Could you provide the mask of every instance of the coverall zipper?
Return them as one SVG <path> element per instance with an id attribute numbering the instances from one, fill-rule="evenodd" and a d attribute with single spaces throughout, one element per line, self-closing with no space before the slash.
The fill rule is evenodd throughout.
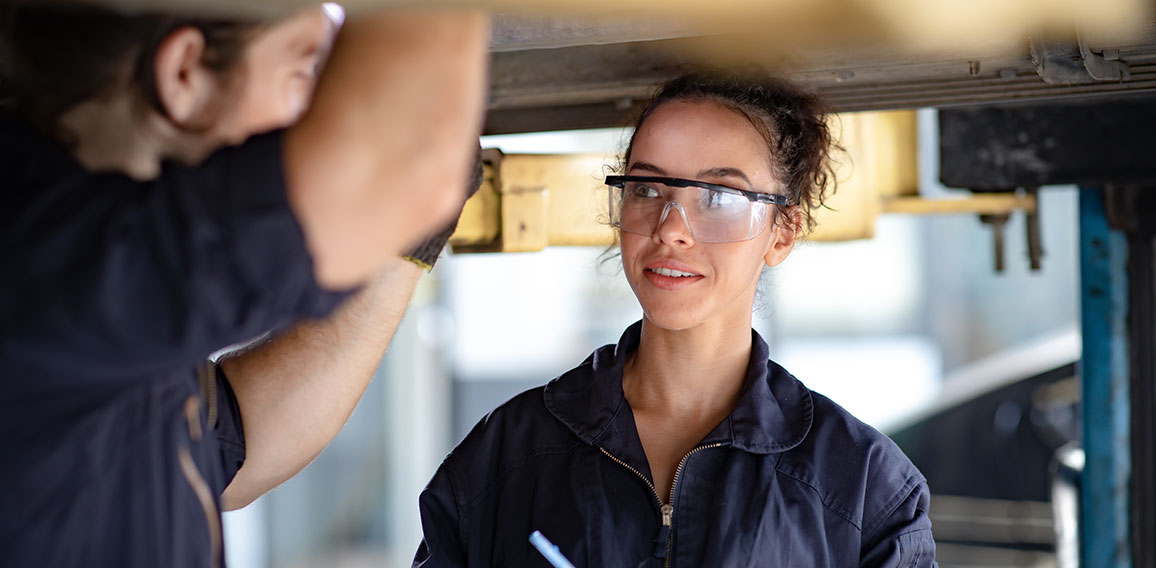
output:
<path id="1" fill-rule="evenodd" d="M 673 515 L 674 511 L 673 504 L 678 482 L 687 459 L 692 455 L 700 451 L 726 445 L 722 443 L 714 443 L 693 448 L 681 459 L 676 469 L 672 483 L 668 501 L 664 503 L 658 493 L 653 483 L 644 475 L 636 469 L 613 455 L 604 448 L 599 447 L 600 451 L 612 460 L 638 476 L 650 489 L 658 504 L 660 509 L 662 528 L 666 535 L 666 550 L 664 566 L 668 568 L 671 566 L 672 541 Z"/>
<path id="2" fill-rule="evenodd" d="M 210 538 L 211 552 L 211 567 L 215 568 L 222 565 L 222 529 L 213 494 L 211 489 L 193 460 L 188 444 L 182 444 L 178 451 L 179 461 L 183 475 L 196 496 L 205 514 L 207 530 Z M 203 436 L 200 420 L 200 402 L 194 394 L 186 398 L 185 413 L 189 428 L 190 437 L 192 441 L 199 442 Z"/>

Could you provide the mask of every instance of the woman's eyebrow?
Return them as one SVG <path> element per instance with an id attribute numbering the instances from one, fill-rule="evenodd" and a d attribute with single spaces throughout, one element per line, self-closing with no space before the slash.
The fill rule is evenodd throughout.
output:
<path id="1" fill-rule="evenodd" d="M 730 167 L 715 167 L 705 169 L 698 172 L 698 177 L 705 178 L 736 177 L 745 181 L 748 187 L 753 186 L 747 175 L 741 169 Z"/>
<path id="2" fill-rule="evenodd" d="M 706 178 L 722 178 L 731 177 L 738 178 L 746 182 L 747 186 L 751 187 L 752 185 L 747 175 L 740 169 L 732 167 L 713 167 L 705 169 L 699 171 L 696 177 L 701 179 Z M 628 171 L 633 172 L 637 170 L 651 173 L 661 176 L 668 176 L 667 172 L 658 166 L 647 162 L 636 162 L 630 166 Z"/>
<path id="3" fill-rule="evenodd" d="M 655 165 L 645 162 L 636 162 L 629 167 L 629 171 L 640 170 L 653 173 L 662 176 L 667 176 L 666 171 Z"/>

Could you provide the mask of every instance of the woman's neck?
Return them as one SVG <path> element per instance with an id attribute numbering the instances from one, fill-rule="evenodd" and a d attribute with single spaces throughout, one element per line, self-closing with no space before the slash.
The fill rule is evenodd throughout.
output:
<path id="1" fill-rule="evenodd" d="M 721 322 L 708 322 L 690 329 L 675 331 L 662 329 L 644 318 L 639 348 L 627 364 L 624 372 L 623 389 L 634 411 L 668 413 L 686 417 L 721 418 L 730 413 L 738 401 L 749 364 L 752 342 L 749 321 L 744 325 L 725 324 Z"/>

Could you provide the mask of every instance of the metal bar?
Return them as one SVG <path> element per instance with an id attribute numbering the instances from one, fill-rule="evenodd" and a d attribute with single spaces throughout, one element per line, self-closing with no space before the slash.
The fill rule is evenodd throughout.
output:
<path id="1" fill-rule="evenodd" d="M 1020 51 L 992 52 L 982 57 L 985 68 L 999 71 L 978 76 L 968 75 L 968 55 L 922 57 L 893 48 L 866 50 L 806 50 L 806 55 L 797 55 L 798 50 L 766 62 L 768 67 L 820 93 L 838 112 L 1040 100 L 1065 100 L 1156 91 L 1156 28 L 1151 28 L 1142 46 L 1125 51 L 1132 74 L 1128 81 L 1062 86 L 1046 84 L 1034 71 L 1030 57 Z M 652 96 L 655 86 L 683 72 L 689 63 L 726 64 L 726 59 L 715 54 L 726 42 L 713 45 L 700 37 L 494 53 L 487 133 L 496 133 L 621 126 L 637 113 L 637 105 Z"/>
<path id="2" fill-rule="evenodd" d="M 1080 368 L 1086 465 L 1081 486 L 1081 566 L 1126 568 L 1132 566 L 1129 511 L 1131 462 L 1128 339 L 1127 315 L 1128 311 L 1127 241 L 1123 233 L 1110 228 L 1106 217 L 1103 190 L 1083 187 L 1080 191 L 1080 212 L 1081 316 L 1083 351 Z"/>
<path id="3" fill-rule="evenodd" d="M 1010 218 L 1010 214 L 1005 213 L 1001 214 L 982 214 L 978 217 L 982 223 L 990 226 L 993 234 L 993 245 L 994 271 L 1001 274 L 1005 268 L 1005 252 L 1006 248 L 1005 241 L 1005 237 L 1006 225 Z"/>
<path id="4" fill-rule="evenodd" d="M 982 44 L 990 37 L 1023 36 L 1035 29 L 1066 26 L 1078 21 L 1085 27 L 1107 34 L 1119 29 L 1132 30 L 1130 24 L 1151 14 L 1148 5 L 1130 0 L 1101 0 L 1091 3 L 1075 0 L 1024 0 L 1014 3 L 998 0 L 971 0 L 965 9 L 945 9 L 937 3 L 843 0 L 779 1 L 721 0 L 703 2 L 695 0 L 531 0 L 343 0 L 342 5 L 351 13 L 388 9 L 465 7 L 503 13 L 545 15 L 626 17 L 652 15 L 681 16 L 710 30 L 709 24 L 752 27 L 764 31 L 767 38 L 822 36 L 828 41 L 845 42 L 847 37 L 881 38 L 907 42 L 923 48 Z M 216 16 L 252 15 L 303 8 L 311 5 L 310 0 L 265 0 L 261 2 L 239 2 L 235 0 L 98 0 L 102 4 L 129 10 L 185 11 Z"/>
<path id="5" fill-rule="evenodd" d="M 1037 212 L 1037 203 L 1036 196 L 1032 194 L 1016 194 L 1012 193 L 998 194 L 977 194 L 961 199 L 926 199 L 919 197 L 897 197 L 882 200 L 882 213 L 923 215 L 944 214 L 965 214 L 969 213 L 997 215 L 1021 211 L 1032 213 Z"/>
<path id="6" fill-rule="evenodd" d="M 1044 254 L 1042 243 L 1040 216 L 1038 209 L 1033 212 L 1026 212 L 1026 238 L 1028 245 L 1028 251 L 1030 267 L 1032 271 L 1039 271 L 1041 268 L 1041 260 Z M 1034 197 L 1038 196 L 1038 187 L 1033 187 L 1027 189 L 1029 195 Z"/>

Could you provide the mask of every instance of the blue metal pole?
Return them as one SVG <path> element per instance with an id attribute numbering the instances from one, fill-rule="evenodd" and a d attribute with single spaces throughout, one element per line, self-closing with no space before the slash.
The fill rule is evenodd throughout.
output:
<path id="1" fill-rule="evenodd" d="M 1128 307 L 1127 241 L 1124 233 L 1109 228 L 1104 205 L 1104 192 L 1097 188 L 1080 188 L 1080 225 L 1081 317 L 1083 352 L 1080 368 L 1082 386 L 1083 430 L 1086 463 L 1081 484 L 1081 566 L 1127 568 L 1132 566 L 1130 538 L 1130 486 L 1131 458 L 1129 408 L 1130 376 L 1127 315 Z"/>

